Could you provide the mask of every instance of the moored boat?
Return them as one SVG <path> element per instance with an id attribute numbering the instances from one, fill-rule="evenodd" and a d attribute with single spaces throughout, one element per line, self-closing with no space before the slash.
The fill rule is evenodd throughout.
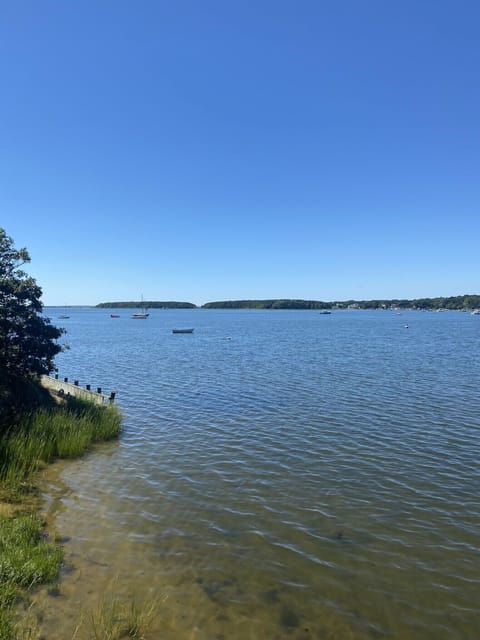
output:
<path id="1" fill-rule="evenodd" d="M 147 308 L 144 303 L 143 298 L 143 294 L 141 297 L 141 306 L 142 310 L 143 311 L 132 314 L 131 318 L 136 319 L 147 319 L 149 315 L 149 313 L 147 313 Z"/>
<path id="2" fill-rule="evenodd" d="M 192 328 L 189 328 L 185 329 L 172 329 L 172 333 L 177 334 L 189 334 L 193 333 L 194 329 Z"/>

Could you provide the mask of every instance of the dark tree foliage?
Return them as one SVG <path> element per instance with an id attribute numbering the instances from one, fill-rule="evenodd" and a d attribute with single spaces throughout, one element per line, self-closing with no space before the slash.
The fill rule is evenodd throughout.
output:
<path id="1" fill-rule="evenodd" d="M 480 295 L 460 295 L 462 296 L 416 299 L 412 300 L 402 299 L 369 300 L 365 301 L 359 300 L 353 300 L 325 302 L 321 301 L 280 299 L 272 300 L 235 300 L 211 302 L 204 304 L 201 308 L 208 309 L 308 309 L 315 310 L 356 308 L 361 309 L 388 309 L 392 308 L 434 310 L 440 309 L 457 310 L 471 310 L 480 308 Z"/>
<path id="2" fill-rule="evenodd" d="M 17 384 L 19 379 L 31 379 L 54 370 L 54 357 L 61 351 L 61 347 L 56 341 L 64 331 L 52 325 L 48 318 L 41 315 L 43 306 L 40 300 L 42 292 L 34 279 L 21 269 L 24 264 L 30 262 L 30 257 L 26 248 L 15 249 L 12 238 L 6 235 L 5 229 L 0 228 L 0 390 L 3 394 Z"/>
<path id="3" fill-rule="evenodd" d="M 332 308 L 332 303 L 328 303 L 320 301 L 293 299 L 272 299 L 270 300 L 237 300 L 210 302 L 203 305 L 202 308 L 207 309 L 302 309 L 300 310 L 308 309 L 319 310 Z"/>
<path id="4" fill-rule="evenodd" d="M 97 304 L 95 308 L 120 309 L 124 308 L 129 309 L 140 308 L 144 307 L 150 309 L 192 309 L 197 308 L 195 304 L 187 302 L 169 301 L 116 301 L 114 302 L 105 302 Z"/>

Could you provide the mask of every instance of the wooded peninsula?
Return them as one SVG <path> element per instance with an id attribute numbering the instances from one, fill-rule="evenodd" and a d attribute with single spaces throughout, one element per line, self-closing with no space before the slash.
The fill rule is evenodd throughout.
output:
<path id="1" fill-rule="evenodd" d="M 328 302 L 312 300 L 292 299 L 244 300 L 236 300 L 209 302 L 198 308 L 194 303 L 170 301 L 148 301 L 106 302 L 95 305 L 99 308 L 109 308 L 109 309 L 146 307 L 150 309 L 192 309 L 196 308 L 209 309 L 270 309 L 274 310 L 283 309 L 316 310 L 351 309 L 401 309 L 424 310 L 460 310 L 469 311 L 480 308 L 480 295 L 462 295 L 460 296 L 413 299 L 389 299 L 332 301 Z"/>
<path id="2" fill-rule="evenodd" d="M 145 307 L 151 309 L 180 309 L 197 308 L 195 304 L 187 302 L 167 301 L 126 301 L 122 302 L 106 302 L 97 304 L 96 308 L 118 309 L 123 308 L 129 309 Z"/>

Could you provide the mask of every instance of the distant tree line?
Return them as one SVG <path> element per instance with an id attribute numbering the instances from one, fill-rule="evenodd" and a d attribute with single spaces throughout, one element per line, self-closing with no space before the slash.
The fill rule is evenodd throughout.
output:
<path id="1" fill-rule="evenodd" d="M 448 310 L 470 310 L 480 308 L 480 295 L 464 295 L 460 296 L 428 298 L 411 299 L 413 300 L 403 299 L 373 300 L 367 301 L 356 301 L 352 300 L 334 303 L 331 305 L 339 308 L 343 308 L 356 307 L 362 309 L 374 309 L 391 308 L 408 309 L 431 310 L 447 309 Z"/>
<path id="2" fill-rule="evenodd" d="M 392 308 L 405 309 L 434 310 L 440 309 L 455 310 L 465 310 L 480 309 L 480 295 L 463 295 L 459 296 L 412 299 L 389 299 L 332 301 L 328 302 L 312 300 L 290 299 L 244 300 L 233 300 L 209 302 L 201 306 L 205 309 L 285 309 L 318 310 L 347 309 L 351 308 L 362 309 L 388 309 Z M 124 301 L 122 302 L 105 302 L 97 304 L 96 307 L 114 309 L 125 308 L 130 309 L 144 307 L 151 309 L 194 309 L 198 307 L 194 304 L 189 302 L 167 301 L 142 301 Z"/>
<path id="3" fill-rule="evenodd" d="M 388 299 L 361 301 L 352 300 L 327 302 L 321 301 L 289 299 L 257 300 L 243 300 L 208 302 L 202 306 L 206 309 L 311 309 L 315 310 L 356 308 L 361 309 L 387 309 L 391 308 L 429 310 L 445 309 L 452 310 L 470 310 L 480 308 L 480 295 L 463 295 L 459 296 L 415 299 Z"/>
<path id="4" fill-rule="evenodd" d="M 145 307 L 151 309 L 183 309 L 196 308 L 195 304 L 187 302 L 167 301 L 142 301 L 123 301 L 119 302 L 105 302 L 97 304 L 95 308 L 106 308 L 113 309 L 126 308 L 128 309 Z"/>
<path id="5" fill-rule="evenodd" d="M 330 309 L 333 303 L 309 300 L 291 299 L 273 299 L 269 300 L 241 300 L 217 302 L 210 302 L 203 305 L 202 308 L 207 309 L 292 309 Z"/>

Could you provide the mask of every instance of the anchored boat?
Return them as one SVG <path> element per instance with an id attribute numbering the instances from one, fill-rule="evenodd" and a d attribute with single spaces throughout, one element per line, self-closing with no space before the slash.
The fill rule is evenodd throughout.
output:
<path id="1" fill-rule="evenodd" d="M 149 313 L 147 313 L 147 309 L 144 304 L 143 299 L 143 294 L 141 297 L 141 307 L 142 311 L 132 314 L 131 318 L 136 319 L 147 319 L 149 315 Z"/>

